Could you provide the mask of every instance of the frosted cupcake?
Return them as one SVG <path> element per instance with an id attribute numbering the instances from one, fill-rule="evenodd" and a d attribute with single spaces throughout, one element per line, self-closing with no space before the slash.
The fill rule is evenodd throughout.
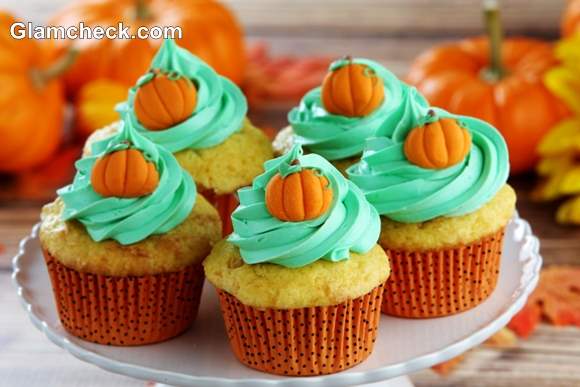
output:
<path id="1" fill-rule="evenodd" d="M 248 103 L 239 88 L 227 79 L 219 75 L 205 63 L 186 50 L 178 47 L 173 40 L 166 40 L 153 60 L 150 72 L 144 75 L 130 91 L 127 102 L 119 108 L 127 112 L 134 127 L 144 136 L 173 153 L 182 167 L 189 172 L 196 182 L 200 193 L 215 205 L 224 220 L 224 232 L 228 233 L 231 228 L 229 215 L 237 203 L 234 193 L 239 188 L 251 184 L 252 179 L 263 171 L 262 164 L 273 156 L 272 149 L 267 137 L 261 130 L 254 127 L 246 117 Z M 93 145 L 97 145 L 96 153 L 108 145 L 108 138 L 118 131 L 120 125 L 114 124 L 94 133 L 87 141 L 84 154 L 90 153 Z"/>
<path id="2" fill-rule="evenodd" d="M 78 171 L 73 183 L 58 191 L 59 198 L 44 207 L 41 216 L 40 239 L 51 280 L 59 316 L 64 328 L 73 335 L 96 343 L 122 346 L 147 344 L 165 340 L 181 333 L 188 328 L 196 317 L 204 279 L 201 263 L 221 235 L 221 222 L 217 211 L 201 196 L 196 194 L 196 187 L 191 177 L 182 169 L 169 151 L 152 143 L 132 128 L 129 120 L 120 125 L 120 132 L 111 139 L 103 152 L 79 160 L 76 165 Z"/>
<path id="3" fill-rule="evenodd" d="M 216 246 L 204 264 L 207 278 L 218 290 L 227 332 L 234 355 L 245 365 L 266 372 L 284 375 L 316 375 L 338 372 L 362 362 L 372 351 L 379 322 L 383 285 L 389 274 L 388 258 L 376 243 L 380 229 L 379 216 L 357 187 L 346 179 L 327 161 L 315 154 L 303 156 L 301 148 L 295 147 L 288 154 L 265 163 L 266 172 L 255 179 L 252 187 L 239 190 L 240 205 L 233 214 L 234 233 Z"/>
<path id="4" fill-rule="evenodd" d="M 515 211 L 515 192 L 506 183 L 509 172 L 508 155 L 505 141 L 496 129 L 484 122 L 474 118 L 454 115 L 438 109 L 426 110 L 415 128 L 399 125 L 390 137 L 380 137 L 369 140 L 361 161 L 348 169 L 349 178 L 362 189 L 366 197 L 382 216 L 382 228 L 379 242 L 391 259 L 392 275 L 386 287 L 382 311 L 391 315 L 417 318 L 449 315 L 472 308 L 487 298 L 495 288 L 498 278 L 504 230 Z"/>
<path id="5" fill-rule="evenodd" d="M 395 75 L 376 62 L 360 58 L 345 58 L 332 63 L 321 87 L 313 89 L 304 96 L 298 107 L 293 108 L 288 115 L 289 126 L 281 131 L 274 141 L 274 149 L 277 154 L 286 153 L 295 143 L 302 145 L 306 151 L 318 154 L 329 160 L 344 174 L 347 167 L 359 160 L 367 138 L 379 135 L 389 135 L 397 123 L 406 118 L 414 117 L 413 110 L 427 106 L 425 99 L 415 90 L 397 79 Z"/>

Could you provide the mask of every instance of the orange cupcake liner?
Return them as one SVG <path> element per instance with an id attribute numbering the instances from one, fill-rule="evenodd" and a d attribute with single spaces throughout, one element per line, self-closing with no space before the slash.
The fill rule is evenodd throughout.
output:
<path id="1" fill-rule="evenodd" d="M 334 306 L 287 309 L 256 308 L 244 305 L 231 294 L 218 289 L 222 313 L 231 347 L 236 357 L 245 365 L 258 370 L 274 374 L 293 376 L 308 376 L 335 373 L 357 365 L 368 357 L 373 349 L 380 319 L 380 308 L 382 295 L 384 291 L 382 284 L 369 293 L 360 297 Z"/>
<path id="2" fill-rule="evenodd" d="M 61 323 L 68 332 L 75 336 L 94 343 L 119 346 L 129 346 L 149 344 L 164 341 L 180 334 L 189 328 L 196 317 L 200 301 L 204 279 L 203 267 L 199 264 L 189 266 L 177 272 L 153 275 L 118 277 L 78 272 L 65 266 L 44 250 L 44 255 L 51 281 L 56 304 Z"/>
<path id="3" fill-rule="evenodd" d="M 233 193 L 229 194 L 224 194 L 220 195 L 216 194 L 211 190 L 201 190 L 200 193 L 203 196 L 216 208 L 219 214 L 222 221 L 222 236 L 226 236 L 230 234 L 233 230 L 231 215 L 238 205 L 239 203 L 237 195 Z"/>
<path id="4" fill-rule="evenodd" d="M 382 305 L 382 312 L 392 316 L 412 318 L 427 318 L 451 315 L 468 310 L 480 304 L 492 293 L 496 286 L 499 275 L 500 260 L 503 246 L 504 228 L 499 231 L 469 244 L 453 248 L 418 252 L 391 249 L 383 246 L 390 260 L 391 274 L 386 284 Z"/>

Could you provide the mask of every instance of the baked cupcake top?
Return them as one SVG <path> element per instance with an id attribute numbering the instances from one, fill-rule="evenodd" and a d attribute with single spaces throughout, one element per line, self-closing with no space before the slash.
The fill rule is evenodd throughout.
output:
<path id="1" fill-rule="evenodd" d="M 91 238 L 97 242 L 111 238 L 124 245 L 135 243 L 143 240 L 152 235 L 167 233 L 185 220 L 190 213 L 196 201 L 196 186 L 189 174 L 184 171 L 170 152 L 162 147 L 156 145 L 134 129 L 129 118 L 125 115 L 122 127 L 119 132 L 108 141 L 93 144 L 92 154 L 76 162 L 77 173 L 72 184 L 57 191 L 64 204 L 63 221 L 75 219 L 84 225 Z"/>
<path id="2" fill-rule="evenodd" d="M 369 139 L 361 161 L 348 169 L 349 178 L 363 190 L 367 199 L 381 215 L 398 222 L 407 223 L 423 222 L 442 216 L 459 216 L 474 212 L 494 197 L 507 180 L 509 169 L 507 146 L 502 136 L 495 128 L 483 121 L 470 117 L 453 115 L 443 110 L 434 108 L 427 111 L 415 127 L 409 124 L 396 126 L 391 137 L 378 137 Z"/>
<path id="3" fill-rule="evenodd" d="M 311 152 L 319 154 L 329 160 L 338 160 L 360 155 L 363 150 L 366 139 L 375 135 L 379 132 L 385 132 L 404 115 L 410 104 L 428 105 L 419 93 L 409 92 L 410 87 L 398 80 L 395 75 L 376 62 L 360 58 L 345 58 L 332 63 L 322 86 L 312 90 L 305 95 L 299 105 L 290 111 L 288 119 L 296 135 L 295 142 L 303 146 Z"/>
<path id="4" fill-rule="evenodd" d="M 390 275 L 389 259 L 382 248 L 376 244 L 365 254 L 352 253 L 349 259 L 338 262 L 319 260 L 303 267 L 291 268 L 273 264 L 252 265 L 243 262 L 238 247 L 227 241 L 223 240 L 214 246 L 211 253 L 203 262 L 207 280 L 216 287 L 232 295 L 245 305 L 261 308 L 289 309 L 335 305 L 364 296 L 384 282 Z"/>
<path id="5" fill-rule="evenodd" d="M 211 67 L 188 51 L 179 47 L 172 39 L 166 39 L 153 59 L 149 72 L 140 78 L 135 86 L 130 89 L 127 102 L 120 105 L 119 110 L 126 111 L 133 126 L 141 133 L 156 144 L 163 146 L 173 153 L 186 149 L 201 149 L 213 147 L 223 142 L 234 133 L 241 130 L 247 110 L 247 101 L 238 87 L 227 79 L 217 74 Z"/>
<path id="6" fill-rule="evenodd" d="M 265 172 L 254 180 L 252 187 L 244 188 L 238 191 L 240 204 L 232 216 L 234 232 L 229 236 L 229 241 L 239 247 L 241 256 L 246 264 L 271 263 L 291 268 L 302 267 L 321 259 L 331 261 L 348 260 L 350 252 L 363 253 L 368 251 L 376 244 L 380 231 L 380 220 L 377 212 L 366 200 L 362 192 L 321 156 L 315 154 L 303 155 L 301 146 L 295 146 L 289 153 L 264 163 Z"/>

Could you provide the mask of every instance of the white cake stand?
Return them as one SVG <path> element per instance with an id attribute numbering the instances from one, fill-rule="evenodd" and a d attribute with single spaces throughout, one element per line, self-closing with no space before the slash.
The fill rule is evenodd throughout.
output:
<path id="1" fill-rule="evenodd" d="M 333 375 L 312 377 L 280 377 L 259 372 L 244 366 L 235 359 L 229 348 L 214 289 L 206 284 L 198 319 L 190 330 L 183 335 L 163 343 L 148 346 L 124 348 L 103 346 L 83 341 L 68 334 L 59 322 L 47 273 L 39 246 L 38 225 L 33 228 L 31 235 L 22 241 L 19 254 L 14 258 L 13 280 L 22 303 L 34 325 L 53 342 L 81 360 L 94 364 L 108 371 L 140 379 L 177 386 L 246 386 L 250 387 L 291 386 L 349 386 L 373 383 L 383 386 L 412 386 L 406 375 L 452 358 L 479 344 L 507 324 L 514 314 L 520 310 L 537 283 L 542 260 L 539 254 L 539 240 L 532 234 L 529 223 L 516 217 L 508 226 L 502 260 L 500 278 L 497 288 L 488 300 L 472 310 L 450 317 L 420 320 L 401 319 L 383 316 L 374 352 L 365 362 L 351 369 Z"/>

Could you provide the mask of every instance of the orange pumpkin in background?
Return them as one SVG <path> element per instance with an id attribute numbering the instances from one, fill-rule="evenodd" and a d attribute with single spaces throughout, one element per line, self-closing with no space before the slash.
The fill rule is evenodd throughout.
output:
<path id="1" fill-rule="evenodd" d="M 467 129 L 460 126 L 456 120 L 448 118 L 443 118 L 413 129 L 406 138 L 404 145 L 404 152 L 408 160 L 414 164 L 424 168 L 435 169 L 440 169 L 452 166 L 463 160 L 469 152 L 471 148 L 471 136 Z"/>
<path id="2" fill-rule="evenodd" d="M 0 172 L 13 173 L 24 171 L 47 161 L 54 153 L 61 142 L 63 130 L 64 97 L 61 83 L 55 79 L 71 60 L 73 55 L 57 59 L 54 51 L 49 49 L 41 42 L 28 39 L 16 40 L 9 35 L 11 26 L 16 20 L 10 15 L 0 12 Z"/>
<path id="3" fill-rule="evenodd" d="M 336 69 L 332 70 L 328 73 L 323 81 L 322 88 L 322 102 L 325 108 L 329 113 L 351 117 L 359 117 L 368 115 L 374 111 L 384 101 L 384 86 L 382 80 L 367 66 L 363 64 L 353 63 L 351 59 L 347 58 L 348 63 Z"/>
<path id="4" fill-rule="evenodd" d="M 299 172 L 293 173 L 285 177 L 277 174 L 271 179 L 266 188 L 265 200 L 268 211 L 275 217 L 283 221 L 298 222 L 317 218 L 325 213 L 329 208 L 332 202 L 333 194 L 332 190 L 326 177 L 319 175 L 311 169 L 304 169 Z"/>
<path id="5" fill-rule="evenodd" d="M 226 7 L 213 0 L 89 0 L 73 2 L 49 22 L 54 25 L 65 26 L 77 25 L 82 21 L 87 26 L 117 26 L 120 21 L 135 34 L 138 26 L 178 26 L 182 28 L 182 39 L 176 39 L 180 46 L 190 51 L 205 61 L 219 73 L 240 84 L 245 74 L 246 58 L 242 30 L 234 16 Z M 96 78 L 107 78 L 130 86 L 134 84 L 140 76 L 148 70 L 150 63 L 162 40 L 142 39 L 117 40 L 106 39 L 92 40 L 62 40 L 54 41 L 62 50 L 72 45 L 80 51 L 79 59 L 66 75 L 67 92 L 74 96 L 82 85 Z"/>
<path id="6" fill-rule="evenodd" d="M 185 77 L 179 76 L 172 77 L 172 76 L 159 72 L 153 75 L 151 79 L 139 87 L 135 95 L 135 100 L 134 104 L 136 117 L 143 126 L 150 130 L 162 130 L 173 126 L 185 120 L 192 115 L 197 103 L 197 91 L 195 86 L 192 81 Z"/>
<path id="7" fill-rule="evenodd" d="M 580 0 L 568 0 L 567 5 L 563 13 L 561 23 L 561 33 L 563 37 L 569 37 L 580 31 Z"/>
<path id="8" fill-rule="evenodd" d="M 509 149 L 512 174 L 531 170 L 538 158 L 536 149 L 543 136 L 558 122 L 569 114 L 564 104 L 545 87 L 543 80 L 544 73 L 557 63 L 551 44 L 529 38 L 514 38 L 503 41 L 497 9 L 488 9 L 486 13 L 490 40 L 486 38 L 475 38 L 435 47 L 420 55 L 412 65 L 406 81 L 418 88 L 433 106 L 440 107 L 455 113 L 480 118 L 495 126 L 503 134 Z"/>
<path id="9" fill-rule="evenodd" d="M 105 197 L 113 197 L 132 198 L 147 195 L 153 192 L 159 184 L 159 175 L 155 165 L 151 162 L 146 160 L 141 151 L 134 149 L 127 149 L 110 153 L 99 158 L 94 165 L 91 175 L 91 184 L 95 192 Z"/>
<path id="10" fill-rule="evenodd" d="M 530 170 L 537 160 L 536 148 L 543 136 L 558 122 L 569 114 L 562 102 L 548 91 L 543 82 L 543 74 L 557 62 L 552 53 L 552 46 L 547 43 L 531 39 L 521 38 L 509 39 L 504 42 L 502 48 L 502 56 L 506 74 L 498 79 L 486 79 L 484 73 L 489 65 L 489 44 L 486 38 L 476 38 L 434 48 L 421 55 L 414 63 L 407 78 L 408 82 L 417 87 L 432 105 L 446 109 L 454 113 L 472 116 L 485 120 L 500 130 L 508 145 L 512 172 L 516 173 Z"/>

